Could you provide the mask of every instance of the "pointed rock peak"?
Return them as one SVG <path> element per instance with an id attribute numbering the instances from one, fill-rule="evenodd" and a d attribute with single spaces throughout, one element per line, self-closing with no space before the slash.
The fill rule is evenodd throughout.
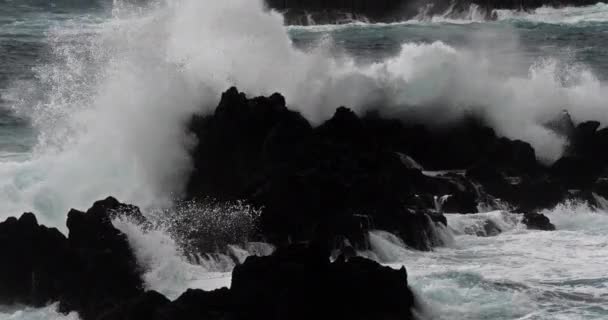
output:
<path id="1" fill-rule="evenodd" d="M 246 105 L 247 99 L 245 93 L 240 93 L 236 87 L 230 87 L 227 91 L 223 93 L 219 104 L 216 110 L 216 114 L 219 112 L 224 112 L 228 110 L 233 110 L 242 106 Z"/>
<path id="2" fill-rule="evenodd" d="M 279 108 L 286 108 L 286 101 L 284 97 L 284 96 L 279 93 L 273 93 L 269 98 L 270 101 L 273 106 Z"/>
<path id="3" fill-rule="evenodd" d="M 337 108 L 332 118 L 327 121 L 326 124 L 327 125 L 341 129 L 352 128 L 350 129 L 362 127 L 362 122 L 360 118 L 350 109 L 342 106 L 342 107 Z"/>
<path id="4" fill-rule="evenodd" d="M 342 120 L 351 121 L 359 121 L 359 117 L 350 109 L 343 106 L 342 106 L 338 108 L 337 108 L 332 119 Z"/>
<path id="5" fill-rule="evenodd" d="M 34 214 L 29 212 L 26 212 L 20 217 L 18 221 L 20 225 L 31 227 L 29 226 L 37 227 L 38 225 L 37 219 L 36 218 Z"/>

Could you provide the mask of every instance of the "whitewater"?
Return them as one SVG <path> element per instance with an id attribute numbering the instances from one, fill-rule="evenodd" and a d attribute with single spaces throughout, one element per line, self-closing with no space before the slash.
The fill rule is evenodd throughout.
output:
<path id="1" fill-rule="evenodd" d="M 222 91 L 233 85 L 250 95 L 285 94 L 288 104 L 316 124 L 330 117 L 337 106 L 345 105 L 360 113 L 378 107 L 383 114 L 440 126 L 450 125 L 472 114 L 481 117 L 501 135 L 530 142 L 545 163 L 554 162 L 562 153 L 567 142 L 542 126 L 566 108 L 576 122 L 593 119 L 608 124 L 606 80 L 608 76 L 608 4 L 576 8 L 543 8 L 528 12 L 497 11 L 497 21 L 483 21 L 473 6 L 469 12 L 453 13 L 390 24 L 354 23 L 304 27 L 284 26 L 281 14 L 264 10 L 260 1 L 244 0 L 207 1 L 183 0 L 138 3 L 102 1 L 76 5 L 70 2 L 0 1 L 0 220 L 27 211 L 36 212 L 41 222 L 64 231 L 68 208 L 85 209 L 95 201 L 110 195 L 139 206 L 151 216 L 159 210 L 170 213 L 190 168 L 188 150 L 196 141 L 183 133 L 183 125 L 193 113 L 213 110 Z M 422 301 L 419 312 L 422 319 L 608 319 L 608 277 L 602 267 L 608 263 L 608 208 L 592 208 L 583 203 L 565 203 L 546 213 L 559 230 L 552 232 L 524 230 L 518 217 L 498 211 L 468 215 L 448 215 L 449 229 L 437 230 L 448 244 L 431 252 L 409 251 L 398 238 L 381 231 L 371 232 L 372 251 L 360 253 L 393 267 L 407 266 L 411 285 Z M 139 260 L 146 269 L 145 280 L 149 288 L 174 298 L 189 287 L 211 289 L 229 285 L 233 261 L 225 256 L 186 258 L 174 238 L 163 228 L 144 231 L 132 222 L 120 220 L 114 224 L 127 234 Z M 52 305 L 40 310 L 15 306 L 0 307 L 0 319 L 78 319 L 77 314 L 59 315 Z M 268 255 L 273 249 L 265 244 L 252 244 L 244 248 L 231 247 L 232 255 L 242 259 L 251 254 Z M 479 236 L 487 219 L 500 226 L 503 233 L 489 237 Z"/>

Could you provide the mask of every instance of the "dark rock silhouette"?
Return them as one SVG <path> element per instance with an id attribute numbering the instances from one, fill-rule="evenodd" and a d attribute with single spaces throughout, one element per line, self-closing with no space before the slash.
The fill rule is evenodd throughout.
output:
<path id="1" fill-rule="evenodd" d="M 188 290 L 173 302 L 168 302 L 155 292 L 149 292 L 108 313 L 100 319 L 107 320 L 138 319 L 243 319 L 395 319 L 413 319 L 412 310 L 415 304 L 413 292 L 408 287 L 406 269 L 394 270 L 367 259 L 357 258 L 346 260 L 342 257 L 331 264 L 328 258 L 328 252 L 320 247 L 313 245 L 295 245 L 287 248 L 280 249 L 269 257 L 251 257 L 234 269 L 231 288 L 207 292 L 200 290 Z"/>
<path id="2" fill-rule="evenodd" d="M 11 218 L 0 224 L 0 250 L 4 263 L 0 264 L 0 304 L 22 304 L 40 306 L 59 300 L 59 310 L 63 312 L 77 311 L 84 319 L 92 319 L 102 311 L 122 303 L 124 299 L 130 299 L 140 294 L 143 286 L 138 265 L 125 235 L 112 226 L 111 219 L 120 209 L 135 207 L 122 204 L 112 198 L 97 202 L 86 213 L 75 210 L 69 211 L 67 223 L 69 234 L 67 238 L 56 229 L 39 225 L 34 215 L 26 212 L 19 219 Z"/>
<path id="3" fill-rule="evenodd" d="M 246 200 L 261 209 L 260 230 L 264 239 L 278 245 L 296 241 L 319 241 L 338 248 L 345 241 L 359 250 L 367 247 L 367 232 L 371 229 L 387 230 L 400 236 L 408 246 L 426 251 L 442 243 L 437 234 L 438 223 L 445 220 L 438 211 L 469 213 L 476 212 L 479 203 L 497 203 L 499 199 L 525 212 L 554 205 L 565 198 L 567 186 L 537 161 L 534 149 L 527 143 L 503 138 L 474 118 L 467 119 L 459 125 L 435 130 L 393 119 L 385 119 L 372 112 L 361 117 L 345 107 L 338 108 L 332 118 L 314 128 L 300 114 L 288 109 L 284 98 L 278 94 L 267 97 L 248 98 L 234 87 L 223 94 L 219 105 L 212 115 L 194 117 L 188 128 L 200 141 L 192 151 L 194 170 L 189 180 L 187 194 L 190 199 L 210 197 L 221 200 Z M 435 175 L 422 170 L 443 170 Z"/>
<path id="4" fill-rule="evenodd" d="M 206 117 L 195 116 L 190 126 L 191 130 L 199 139 L 199 144 L 192 152 L 195 169 L 189 181 L 188 192 L 190 199 L 211 197 L 222 200 L 244 199 L 262 208 L 261 225 L 263 235 L 271 242 L 278 244 L 302 240 L 319 240 L 330 244 L 345 238 L 356 247 L 365 248 L 367 231 L 371 228 L 386 229 L 397 233 L 412 247 L 428 250 L 439 240 L 431 235 L 435 222 L 425 213 L 432 204 L 432 197 L 426 200 L 420 198 L 418 194 L 429 194 L 433 191 L 457 189 L 450 181 L 426 177 L 418 170 L 404 164 L 398 150 L 383 140 L 382 133 L 377 131 L 378 119 L 361 118 L 347 108 L 339 107 L 333 117 L 315 129 L 299 114 L 287 109 L 283 98 L 278 93 L 268 98 L 261 97 L 249 99 L 234 88 L 226 92 L 214 114 Z M 427 201 L 429 205 L 420 207 L 416 204 Z M 357 223 L 362 219 L 369 223 Z"/>
<path id="5" fill-rule="evenodd" d="M 542 214 L 538 213 L 525 213 L 522 222 L 530 229 L 543 230 L 548 231 L 555 230 L 555 226 L 550 222 L 549 218 Z"/>
<path id="6" fill-rule="evenodd" d="M 17 304 L 40 306 L 59 301 L 59 312 L 77 311 L 82 320 L 239 319 L 308 319 L 312 318 L 391 319 L 413 319 L 414 295 L 408 286 L 406 269 L 394 270 L 367 259 L 343 255 L 339 256 L 335 262 L 329 262 L 329 248 L 323 243 L 299 244 L 281 248 L 268 257 L 250 257 L 233 271 L 231 289 L 221 289 L 209 292 L 189 289 L 173 302 L 157 292 L 144 290 L 141 268 L 138 264 L 124 234 L 112 226 L 111 219 L 121 215 L 144 218 L 136 207 L 120 203 L 112 197 L 97 202 L 86 213 L 72 209 L 68 215 L 69 234 L 67 238 L 56 229 L 50 229 L 38 224 L 34 214 L 25 213 L 19 219 L 10 218 L 0 224 L 0 254 L 6 263 L 0 264 L 0 304 Z"/>
<path id="7" fill-rule="evenodd" d="M 423 1 L 415 0 L 266 0 L 267 5 L 271 8 L 283 12 L 287 23 L 297 25 L 343 23 L 355 21 L 387 22 L 400 21 L 416 18 L 428 18 L 433 15 L 444 14 L 449 14 L 454 17 L 464 16 L 470 9 L 472 4 L 479 5 L 478 11 L 486 16 L 486 19 L 496 19 L 493 9 L 529 10 L 545 6 L 559 7 L 564 6 L 578 6 L 595 4 L 597 1 L 587 0 L 525 0 L 515 1 L 493 0 L 479 1 L 461 0 L 457 1 L 439 0 L 427 0 Z"/>

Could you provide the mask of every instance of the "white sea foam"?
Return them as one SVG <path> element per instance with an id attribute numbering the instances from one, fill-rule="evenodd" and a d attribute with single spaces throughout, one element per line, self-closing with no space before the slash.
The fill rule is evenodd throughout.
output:
<path id="1" fill-rule="evenodd" d="M 32 308 L 10 307 L 4 307 L 0 306 L 0 319 L 3 320 L 78 320 L 79 318 L 76 313 L 72 313 L 65 315 L 60 313 L 56 311 L 56 304 L 53 304 L 46 307 L 40 308 Z"/>
<path id="2" fill-rule="evenodd" d="M 482 217 L 495 220 L 506 230 L 494 237 L 480 237 L 459 232 L 454 233 L 455 245 L 448 247 L 440 247 L 431 252 L 422 252 L 406 249 L 395 236 L 383 232 L 371 234 L 373 254 L 366 255 L 395 268 L 407 267 L 410 285 L 422 301 L 421 319 L 604 319 L 608 314 L 608 295 L 604 292 L 608 286 L 608 278 L 601 266 L 608 263 L 608 241 L 605 236 L 608 225 L 608 215 L 579 203 L 567 203 L 545 212 L 559 230 L 550 232 L 527 230 L 519 227 L 519 222 L 506 218 L 500 211 L 473 215 L 447 215 L 452 229 L 459 229 Z"/>
<path id="3" fill-rule="evenodd" d="M 447 214 L 446 216 L 449 228 L 457 235 L 462 235 L 466 234 L 471 235 L 486 236 L 495 235 L 501 232 L 524 228 L 526 227 L 521 224 L 522 215 L 503 211 L 491 211 L 489 212 L 470 214 Z"/>

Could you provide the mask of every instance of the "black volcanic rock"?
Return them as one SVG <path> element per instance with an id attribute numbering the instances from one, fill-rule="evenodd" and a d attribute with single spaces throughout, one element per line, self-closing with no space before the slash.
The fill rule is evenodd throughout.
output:
<path id="1" fill-rule="evenodd" d="M 60 301 L 60 310 L 67 311 L 76 310 L 85 318 L 90 318 L 94 315 L 98 315 L 100 310 L 105 310 L 139 294 L 143 288 L 143 283 L 141 277 L 142 270 L 139 266 L 125 234 L 113 227 L 111 220 L 119 208 L 134 209 L 129 206 L 121 204 L 113 198 L 109 198 L 103 201 L 97 202 L 85 213 L 73 209 L 68 213 L 67 226 L 69 230 L 68 244 L 73 254 L 74 264 L 66 284 L 67 288 Z"/>
<path id="2" fill-rule="evenodd" d="M 329 263 L 327 252 L 306 248 L 292 247 L 278 251 L 270 257 L 251 257 L 242 265 L 236 267 L 233 273 L 231 292 L 236 300 L 246 302 L 247 318 L 258 319 L 413 319 L 411 311 L 414 304 L 414 297 L 407 285 L 407 274 L 404 268 L 397 270 L 382 266 L 375 262 L 361 258 L 353 258 L 346 261 L 340 257 L 335 263 Z"/>
<path id="3" fill-rule="evenodd" d="M 446 14 L 450 17 L 461 17 L 467 14 L 472 4 L 479 5 L 479 13 L 484 14 L 487 19 L 496 19 L 496 13 L 492 10 L 499 9 L 528 10 L 546 6 L 579 6 L 596 4 L 594 0 L 530 0 L 516 1 L 494 0 L 480 1 L 460 0 L 455 1 L 441 0 L 418 1 L 412 0 L 265 0 L 268 6 L 283 13 L 288 24 L 305 25 L 314 23 L 319 24 L 346 23 L 356 21 L 387 22 L 402 21 L 416 18 L 427 19 L 434 15 Z"/>
<path id="4" fill-rule="evenodd" d="M 575 156 L 567 156 L 561 158 L 552 165 L 551 170 L 552 176 L 559 180 L 561 184 L 571 189 L 578 189 L 590 187 L 598 177 L 605 165 L 593 157 Z"/>
<path id="5" fill-rule="evenodd" d="M 189 128 L 200 142 L 192 152 L 195 169 L 188 183 L 188 198 L 213 198 L 221 200 L 247 200 L 262 209 L 261 230 L 266 239 L 277 244 L 302 240 L 320 240 L 327 243 L 335 243 L 345 238 L 358 248 L 365 248 L 367 232 L 371 228 L 396 227 L 412 247 L 429 250 L 428 235 L 422 239 L 407 233 L 413 230 L 432 230 L 434 222 L 421 214 L 416 216 L 405 209 L 409 202 L 415 202 L 416 193 L 440 189 L 437 184 L 445 185 L 443 181 L 436 182 L 403 163 L 400 154 L 387 145 L 375 130 L 382 127 L 375 120 L 369 122 L 345 107 L 338 108 L 332 118 L 314 129 L 300 114 L 287 109 L 283 98 L 277 94 L 267 98 L 261 97 L 249 99 L 233 87 L 223 95 L 216 112 L 209 116 L 195 116 Z M 364 225 L 355 222 L 363 217 L 372 222 Z"/>
<path id="6" fill-rule="evenodd" d="M 200 142 L 192 150 L 194 170 L 188 182 L 187 199 L 245 200 L 262 210 L 260 230 L 263 238 L 275 244 L 314 240 L 336 245 L 346 240 L 357 249 L 366 249 L 368 232 L 372 228 L 384 229 L 398 234 L 410 247 L 426 250 L 441 244 L 435 229 L 437 223 L 429 213 L 438 210 L 467 213 L 476 212 L 478 203 L 496 203 L 500 200 L 524 211 L 553 206 L 565 198 L 568 188 L 558 170 L 548 170 L 538 163 L 534 149 L 527 143 L 500 137 L 478 119 L 470 118 L 450 127 L 430 130 L 422 126 L 393 119 L 384 119 L 373 111 L 361 117 L 345 107 L 338 108 L 332 118 L 314 128 L 298 113 L 289 110 L 283 97 L 278 94 L 267 97 L 248 98 L 236 89 L 232 88 L 223 94 L 219 105 L 212 115 L 193 117 L 189 129 Z M 425 174 L 423 170 L 452 170 L 465 173 Z M 439 207 L 435 199 L 450 195 Z"/>
<path id="7" fill-rule="evenodd" d="M 289 247 L 280 249 L 269 257 L 249 257 L 242 265 L 238 265 L 233 272 L 231 289 L 225 288 L 209 292 L 189 289 L 173 302 L 168 302 L 156 293 L 149 292 L 107 313 L 103 320 L 128 320 L 213 319 L 253 320 L 310 319 L 413 319 L 414 295 L 408 286 L 406 269 L 395 270 L 363 258 L 352 258 L 347 261 L 342 257 L 332 263 L 328 260 L 328 252 L 320 247 L 312 245 L 294 245 Z"/>
<path id="8" fill-rule="evenodd" d="M 537 213 L 525 213 L 522 222 L 530 229 L 540 230 L 551 231 L 556 229 L 554 225 L 550 222 L 549 218 L 543 214 Z"/>
<path id="9" fill-rule="evenodd" d="M 56 301 L 64 292 L 66 275 L 65 265 L 70 263 L 71 253 L 68 247 L 68 240 L 56 229 L 39 225 L 34 215 L 30 213 L 24 213 L 19 219 L 9 218 L 0 224 L 0 278 L 0 304 L 6 305 L 21 304 L 40 306 L 52 301 Z"/>
<path id="10" fill-rule="evenodd" d="M 112 216 L 118 214 L 115 210 L 134 207 L 121 204 L 112 197 L 96 204 L 86 213 L 75 210 L 70 211 L 67 223 L 70 234 L 68 239 L 56 229 L 39 225 L 34 215 L 27 212 L 19 219 L 10 218 L 0 224 L 0 254 L 4 263 L 0 264 L 0 304 L 22 304 L 40 306 L 59 300 L 59 310 L 63 312 L 77 311 L 83 319 L 93 319 L 102 311 L 122 303 L 124 299 L 130 299 L 140 294 L 143 287 L 141 272 L 125 235 L 113 227 L 111 223 Z"/>

